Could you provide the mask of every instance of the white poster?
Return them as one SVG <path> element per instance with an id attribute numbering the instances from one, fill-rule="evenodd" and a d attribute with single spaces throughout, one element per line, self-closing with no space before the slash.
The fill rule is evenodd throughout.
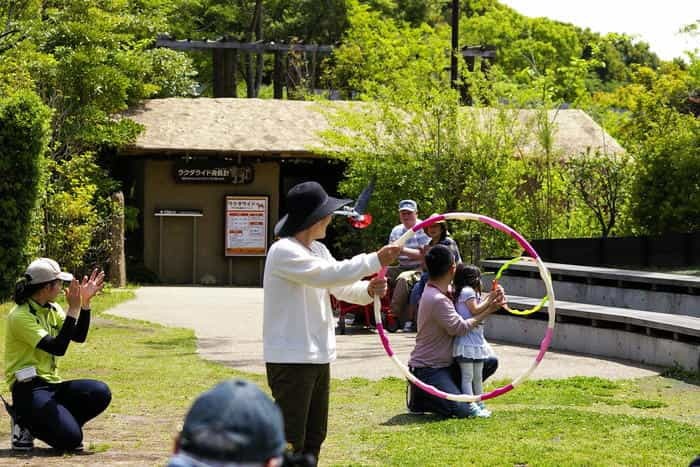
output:
<path id="1" fill-rule="evenodd" d="M 268 211 L 268 196 L 226 196 L 225 251 L 225 256 L 265 256 L 267 251 Z"/>

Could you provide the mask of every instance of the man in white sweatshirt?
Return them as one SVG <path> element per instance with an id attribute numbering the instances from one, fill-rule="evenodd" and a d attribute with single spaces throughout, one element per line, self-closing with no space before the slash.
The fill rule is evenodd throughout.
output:
<path id="1" fill-rule="evenodd" d="M 360 280 L 396 260 L 401 251 L 399 247 L 388 245 L 381 248 L 378 252 L 358 255 L 349 260 L 337 261 L 323 244 L 317 241 L 324 238 L 333 212 L 352 200 L 329 197 L 317 182 L 304 182 L 293 187 L 286 196 L 288 212 L 275 227 L 275 234 L 281 238 L 271 246 L 267 256 L 263 283 L 264 289 L 264 313 L 263 336 L 267 378 L 273 396 L 283 412 L 286 439 L 295 453 L 310 454 L 317 459 L 327 431 L 330 375 L 330 363 L 336 359 L 335 327 L 330 300 L 330 293 L 343 301 L 365 305 L 371 303 L 374 295 L 382 296 L 387 290 L 386 279 Z"/>

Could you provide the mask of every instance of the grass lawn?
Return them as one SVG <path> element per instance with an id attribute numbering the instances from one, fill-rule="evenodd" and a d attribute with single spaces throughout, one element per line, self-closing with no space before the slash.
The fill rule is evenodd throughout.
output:
<path id="1" fill-rule="evenodd" d="M 494 411 L 491 419 L 440 420 L 432 416 L 407 414 L 404 405 L 405 382 L 392 377 L 376 382 L 359 378 L 332 381 L 330 433 L 322 452 L 322 465 L 517 465 L 540 466 L 583 465 L 687 465 L 700 451 L 700 377 L 676 372 L 673 376 L 614 381 L 595 378 L 531 381 L 488 405 Z M 63 378 L 95 377 L 110 384 L 114 400 L 107 412 L 86 426 L 86 446 L 90 452 L 79 456 L 56 457 L 52 450 L 41 448 L 18 459 L 10 458 L 8 423 L 0 422 L 0 463 L 35 465 L 52 465 L 163 465 L 169 454 L 172 441 L 193 398 L 222 379 L 237 376 L 249 378 L 267 390 L 263 376 L 246 374 L 198 358 L 194 332 L 110 316 L 104 310 L 134 295 L 130 290 L 113 290 L 94 299 L 93 327 L 86 344 L 71 344 L 67 356 L 58 360 Z M 11 304 L 0 305 L 0 336 L 4 342 L 4 321 Z M 3 384 L 0 388 L 5 396 L 9 392 Z"/>

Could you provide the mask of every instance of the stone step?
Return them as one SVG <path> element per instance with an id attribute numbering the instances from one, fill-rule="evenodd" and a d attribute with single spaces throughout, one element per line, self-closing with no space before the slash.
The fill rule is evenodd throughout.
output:
<path id="1" fill-rule="evenodd" d="M 556 314 L 561 318 L 571 317 L 589 320 L 593 326 L 599 325 L 603 322 L 612 322 L 634 327 L 664 331 L 682 336 L 692 337 L 700 339 L 700 318 L 682 315 L 677 315 L 625 308 L 605 306 L 556 300 Z M 541 300 L 529 297 L 515 296 L 508 294 L 508 301 L 511 308 L 520 309 L 526 309 L 534 307 Z M 546 307 L 531 316 L 536 315 L 543 317 L 547 314 Z M 632 327 L 624 330 L 632 331 Z"/>
<path id="2" fill-rule="evenodd" d="M 572 302 L 639 310 L 668 314 L 683 315 L 700 318 L 700 277 L 645 272 L 550 263 L 545 263 L 550 271 L 556 296 L 559 299 Z M 544 283 L 541 279 L 536 265 L 529 261 L 522 261 L 509 267 L 500 280 L 509 295 L 517 295 L 529 297 L 542 297 L 545 293 Z M 506 260 L 490 260 L 482 262 L 484 271 L 495 272 Z M 492 274 L 484 274 L 484 284 L 487 290 L 491 288 Z"/>
<path id="3" fill-rule="evenodd" d="M 697 276 L 625 269 L 597 267 L 580 265 L 546 262 L 545 265 L 554 279 L 558 275 L 564 277 L 577 277 L 585 279 L 594 279 L 611 281 L 630 287 L 637 286 L 644 289 L 655 286 L 678 288 L 680 292 L 700 295 L 700 277 Z M 538 274 L 537 265 L 532 261 L 524 259 L 517 263 L 513 264 L 506 270 L 506 274 L 513 271 L 521 271 Z M 507 260 L 482 260 L 481 265 L 484 270 L 493 271 L 499 269 Z"/>
<path id="4" fill-rule="evenodd" d="M 571 302 L 556 300 L 556 323 L 550 348 L 554 349 L 636 362 L 644 364 L 669 367 L 677 364 L 690 371 L 700 371 L 700 318 L 694 317 Z M 490 339 L 518 344 L 539 345 L 546 331 L 548 312 L 544 309 L 528 316 L 520 316 L 501 311 L 485 320 L 485 335 Z M 540 299 L 508 295 L 509 306 L 515 309 L 532 308 Z"/>

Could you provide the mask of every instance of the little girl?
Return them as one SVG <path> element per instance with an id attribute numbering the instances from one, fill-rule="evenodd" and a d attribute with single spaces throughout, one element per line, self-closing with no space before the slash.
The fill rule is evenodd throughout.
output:
<path id="1" fill-rule="evenodd" d="M 478 267 L 472 265 L 458 264 L 453 281 L 456 310 L 464 320 L 484 314 L 490 314 L 501 306 L 503 299 L 503 292 L 487 294 L 482 302 L 481 272 Z M 483 326 L 478 326 L 465 335 L 455 337 L 453 345 L 453 355 L 460 366 L 461 374 L 461 389 L 464 394 L 479 395 L 483 393 L 482 383 L 483 361 L 491 355 L 490 347 L 484 337 Z M 489 417 L 491 413 L 485 407 L 482 402 L 472 404 L 474 416 Z"/>

